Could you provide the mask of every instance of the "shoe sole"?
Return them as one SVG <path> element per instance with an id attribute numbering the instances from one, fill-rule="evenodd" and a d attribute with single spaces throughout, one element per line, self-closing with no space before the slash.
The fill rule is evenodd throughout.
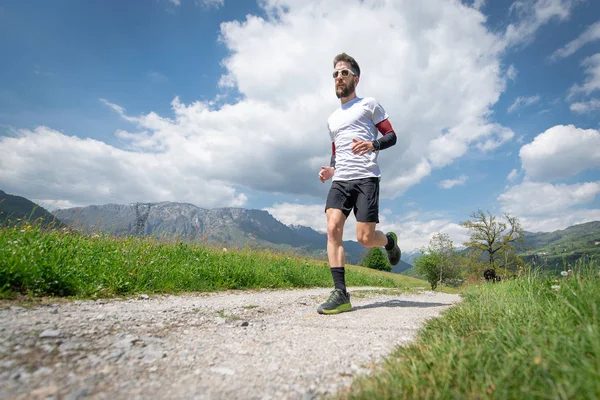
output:
<path id="1" fill-rule="evenodd" d="M 346 303 L 348 304 L 343 304 L 334 309 L 328 310 L 318 309 L 318 313 L 321 314 L 331 315 L 332 314 L 338 314 L 344 312 L 351 311 L 352 307 L 350 303 Z"/>

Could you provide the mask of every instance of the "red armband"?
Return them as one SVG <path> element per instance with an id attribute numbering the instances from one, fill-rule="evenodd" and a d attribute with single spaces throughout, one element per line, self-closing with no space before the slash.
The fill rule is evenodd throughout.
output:
<path id="1" fill-rule="evenodd" d="M 377 128 L 379 132 L 383 135 L 385 135 L 391 132 L 393 132 L 393 129 L 391 124 L 387 118 L 376 125 Z"/>

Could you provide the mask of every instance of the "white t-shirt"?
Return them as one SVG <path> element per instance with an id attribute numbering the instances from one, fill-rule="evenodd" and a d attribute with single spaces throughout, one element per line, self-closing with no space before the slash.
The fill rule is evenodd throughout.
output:
<path id="1" fill-rule="evenodd" d="M 378 151 L 369 152 L 361 157 L 352 153 L 353 139 L 365 141 L 373 141 L 377 139 L 378 131 L 376 125 L 389 117 L 380 104 L 373 98 L 362 98 L 358 97 L 342 105 L 332 113 L 328 120 L 328 127 L 331 138 L 335 145 L 335 172 L 332 181 L 341 181 L 382 176 L 377 161 Z"/>

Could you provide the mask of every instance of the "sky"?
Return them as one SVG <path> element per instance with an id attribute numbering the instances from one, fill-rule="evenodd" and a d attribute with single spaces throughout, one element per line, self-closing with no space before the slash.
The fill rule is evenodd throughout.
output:
<path id="1" fill-rule="evenodd" d="M 468 232 L 459 225 L 478 210 L 517 217 L 526 231 L 547 232 L 600 219 L 600 4 L 595 0 L 361 0 L 128 0 L 31 0 L 7 0 L 0 7 L 0 190 L 30 199 L 51 210 L 95 204 L 174 201 L 205 208 L 238 207 L 267 210 L 280 221 L 326 231 L 324 204 L 331 181 L 322 184 L 317 176 L 321 166 L 330 164 L 331 144 L 326 119 L 340 104 L 334 92 L 333 57 L 343 51 L 354 57 L 362 69 L 356 95 L 375 98 L 386 111 L 399 139 L 394 147 L 381 151 L 380 229 L 397 231 L 401 248 L 409 251 L 426 245 L 433 234 L 447 233 L 457 247 L 468 239 Z M 354 216 L 346 222 L 344 240 L 356 240 Z"/>

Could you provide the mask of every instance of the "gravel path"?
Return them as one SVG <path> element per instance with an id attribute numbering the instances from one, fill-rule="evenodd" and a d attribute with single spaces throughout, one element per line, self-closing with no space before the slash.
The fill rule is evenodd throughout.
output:
<path id="1" fill-rule="evenodd" d="M 0 399 L 35 399 L 284 399 L 315 399 L 332 394 L 351 383 L 358 374 L 368 374 L 373 366 L 398 345 L 411 341 L 424 322 L 460 300 L 458 295 L 427 292 L 404 294 L 389 289 L 351 288 L 353 311 L 333 316 L 316 314 L 316 307 L 328 298 L 329 290 L 320 288 L 303 290 L 267 290 L 169 296 L 156 296 L 127 299 L 46 303 L 29 308 L 3 302 L 0 311 Z"/>

